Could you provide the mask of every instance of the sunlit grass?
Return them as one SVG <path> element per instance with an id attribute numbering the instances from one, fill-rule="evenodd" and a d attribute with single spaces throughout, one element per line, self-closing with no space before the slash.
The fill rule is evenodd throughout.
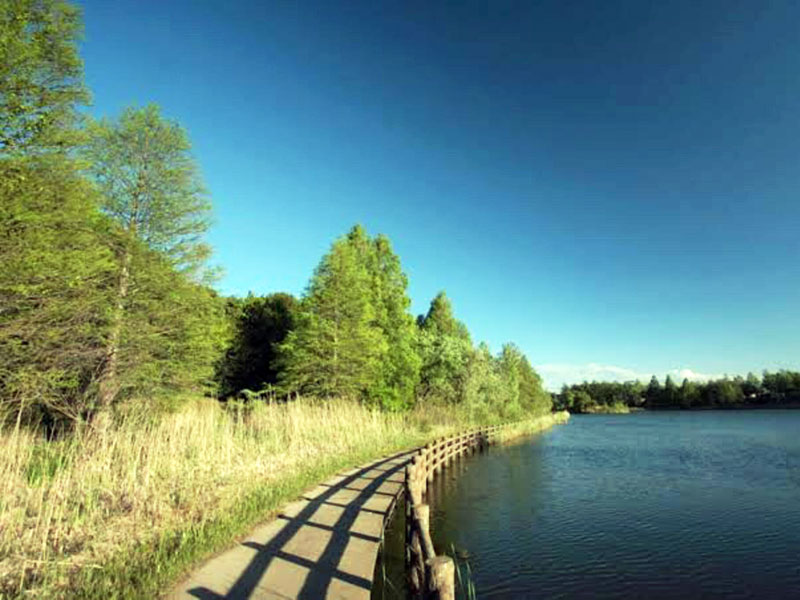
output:
<path id="1" fill-rule="evenodd" d="M 0 432 L 0 596 L 151 597 L 205 554 L 221 548 L 309 486 L 347 466 L 353 466 L 374 457 L 413 446 L 469 426 L 460 411 L 435 405 L 403 415 L 372 411 L 354 402 L 301 400 L 287 404 L 256 404 L 252 409 L 226 410 L 212 400 L 191 402 L 182 409 L 157 420 L 133 411 L 100 433 L 86 429 L 58 441 L 47 442 L 38 433 L 12 427 Z M 519 436 L 543 425 L 519 425 L 504 433 L 504 437 Z"/>
<path id="2" fill-rule="evenodd" d="M 254 410 L 225 411 L 214 401 L 198 401 L 158 421 L 131 414 L 100 434 L 90 431 L 78 432 L 63 441 L 47 442 L 34 432 L 10 428 L 0 433 L 0 593 L 11 596 L 36 589 L 36 595 L 60 596 L 60 591 L 82 589 L 96 597 L 103 597 L 104 581 L 113 582 L 113 591 L 124 596 L 153 590 L 202 553 L 217 547 L 323 476 L 368 458 L 417 444 L 462 426 L 452 411 L 418 411 L 404 416 L 373 411 L 348 401 L 319 402 L 301 401 L 278 405 L 259 404 Z M 160 564 L 147 566 L 152 554 Z"/>

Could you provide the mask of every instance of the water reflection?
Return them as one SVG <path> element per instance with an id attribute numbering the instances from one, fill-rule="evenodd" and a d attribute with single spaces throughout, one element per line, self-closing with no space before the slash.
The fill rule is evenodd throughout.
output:
<path id="1" fill-rule="evenodd" d="M 471 562 L 479 598 L 664 598 L 685 597 L 780 598 L 800 596 L 800 435 L 800 410 L 577 416 L 570 424 L 510 446 L 493 448 L 487 453 L 457 460 L 430 488 L 434 542 L 439 551 L 452 545 Z"/>

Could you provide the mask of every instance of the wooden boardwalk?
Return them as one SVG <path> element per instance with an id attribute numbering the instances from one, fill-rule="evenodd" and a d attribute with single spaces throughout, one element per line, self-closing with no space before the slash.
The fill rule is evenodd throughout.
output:
<path id="1" fill-rule="evenodd" d="M 320 599 L 369 600 L 371 591 L 373 574 L 385 524 L 404 486 L 406 465 L 412 455 L 403 453 L 389 456 L 340 474 L 303 495 L 301 499 L 287 506 L 277 519 L 256 529 L 250 537 L 205 564 L 167 594 L 166 598 L 211 600 L 228 599 Z"/>

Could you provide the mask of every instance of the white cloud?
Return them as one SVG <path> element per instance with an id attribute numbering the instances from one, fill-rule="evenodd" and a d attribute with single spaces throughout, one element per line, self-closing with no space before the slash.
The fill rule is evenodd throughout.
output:
<path id="1" fill-rule="evenodd" d="M 647 373 L 620 366 L 591 363 L 578 365 L 574 364 L 550 364 L 536 365 L 536 370 L 542 377 L 546 388 L 553 391 L 559 390 L 563 384 L 569 385 L 586 381 L 612 381 L 621 382 L 634 380 L 649 381 L 653 373 Z M 676 368 L 655 373 L 662 382 L 668 373 L 679 385 L 684 378 L 694 381 L 702 381 L 723 377 L 718 374 L 708 374 L 697 372 L 689 368 Z"/>
<path id="2" fill-rule="evenodd" d="M 684 368 L 680 369 L 674 369 L 668 372 L 677 382 L 681 382 L 685 379 L 689 379 L 691 381 L 706 381 L 710 379 L 719 379 L 723 377 L 723 374 L 708 374 L 700 373 L 688 368 Z"/>

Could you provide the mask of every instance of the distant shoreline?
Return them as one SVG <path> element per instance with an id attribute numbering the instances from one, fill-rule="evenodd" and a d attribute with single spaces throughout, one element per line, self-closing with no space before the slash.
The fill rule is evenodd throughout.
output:
<path id="1" fill-rule="evenodd" d="M 708 411 L 721 410 L 725 411 L 730 410 L 757 410 L 764 409 L 768 410 L 783 409 L 800 409 L 800 402 L 792 402 L 788 403 L 747 404 L 739 404 L 728 406 L 706 406 L 688 407 L 688 408 L 668 406 L 660 407 L 642 407 L 631 410 L 644 411 Z"/>
<path id="2" fill-rule="evenodd" d="M 746 404 L 727 406 L 704 406 L 690 407 L 686 408 L 673 406 L 655 407 L 629 407 L 629 411 L 597 410 L 592 410 L 584 412 L 572 412 L 569 414 L 587 414 L 596 415 L 619 414 L 629 414 L 645 412 L 687 412 L 710 411 L 760 410 L 800 409 L 800 402 L 793 402 L 789 403 L 773 403 L 756 405 L 754 404 Z"/>

